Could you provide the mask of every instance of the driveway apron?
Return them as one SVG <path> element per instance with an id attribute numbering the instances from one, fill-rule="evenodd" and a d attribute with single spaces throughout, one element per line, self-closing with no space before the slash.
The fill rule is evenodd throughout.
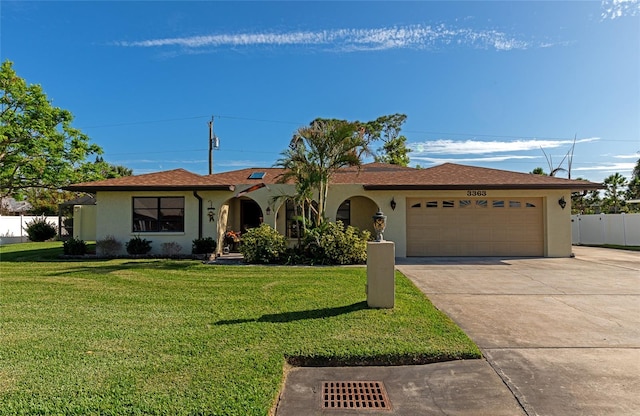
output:
<path id="1" fill-rule="evenodd" d="M 575 258 L 416 258 L 398 259 L 397 268 L 413 281 L 437 307 L 453 319 L 479 346 L 490 365 L 509 388 L 527 415 L 640 415 L 640 253 L 636 252 L 586 247 L 574 247 Z"/>

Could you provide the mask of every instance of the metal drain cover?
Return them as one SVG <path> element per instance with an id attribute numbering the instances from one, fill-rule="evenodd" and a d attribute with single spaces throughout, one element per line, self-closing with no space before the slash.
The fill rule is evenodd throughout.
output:
<path id="1" fill-rule="evenodd" d="M 383 383 L 380 381 L 333 381 L 329 382 L 323 382 L 322 389 L 322 409 L 347 409 L 370 410 L 391 410 L 391 406 Z"/>

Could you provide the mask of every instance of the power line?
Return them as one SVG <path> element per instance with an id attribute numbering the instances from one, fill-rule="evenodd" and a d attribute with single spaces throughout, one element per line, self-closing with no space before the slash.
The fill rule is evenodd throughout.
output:
<path id="1" fill-rule="evenodd" d="M 421 130 L 401 130 L 406 133 L 437 135 L 448 136 L 482 137 L 489 138 L 495 138 L 515 140 L 525 139 L 562 140 L 570 140 L 572 137 L 554 137 L 526 136 L 495 134 L 466 133 L 425 131 Z M 200 115 L 180 118 L 169 118 L 165 119 L 127 122 L 81 127 L 87 129 L 149 124 L 170 122 L 210 118 L 210 115 Z M 263 119 L 230 115 L 222 115 L 214 114 L 213 116 L 220 119 L 227 119 L 247 121 L 269 123 L 293 125 L 302 126 L 308 123 L 279 120 Z M 639 142 L 640 138 L 636 139 L 607 139 L 599 138 L 599 142 Z"/>

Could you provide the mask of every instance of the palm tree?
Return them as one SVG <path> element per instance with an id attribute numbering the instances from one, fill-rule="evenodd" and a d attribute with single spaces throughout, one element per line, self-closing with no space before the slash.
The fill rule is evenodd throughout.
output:
<path id="1" fill-rule="evenodd" d="M 317 195 L 316 225 L 322 224 L 325 217 L 325 208 L 330 181 L 336 171 L 347 166 L 361 166 L 360 154 L 370 153 L 363 136 L 363 129 L 359 128 L 358 124 L 340 120 L 334 120 L 316 119 L 307 127 L 300 128 L 293 137 L 287 150 L 282 153 L 282 157 L 275 164 L 288 170 L 282 176 L 281 181 L 285 182 L 291 179 L 296 180 L 298 194 L 315 190 Z"/>
<path id="2" fill-rule="evenodd" d="M 626 185 L 627 179 L 619 173 L 616 173 L 604 179 L 605 191 L 605 196 L 607 201 L 612 208 L 614 213 L 618 213 L 620 209 L 620 203 L 622 199 L 622 190 Z"/>

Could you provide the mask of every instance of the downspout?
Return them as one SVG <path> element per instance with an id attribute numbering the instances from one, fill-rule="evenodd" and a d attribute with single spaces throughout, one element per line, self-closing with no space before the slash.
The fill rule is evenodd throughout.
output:
<path id="1" fill-rule="evenodd" d="M 202 239 L 202 232 L 203 226 L 202 222 L 203 212 L 203 200 L 194 189 L 193 193 L 194 197 L 199 200 L 198 201 L 198 239 Z"/>

